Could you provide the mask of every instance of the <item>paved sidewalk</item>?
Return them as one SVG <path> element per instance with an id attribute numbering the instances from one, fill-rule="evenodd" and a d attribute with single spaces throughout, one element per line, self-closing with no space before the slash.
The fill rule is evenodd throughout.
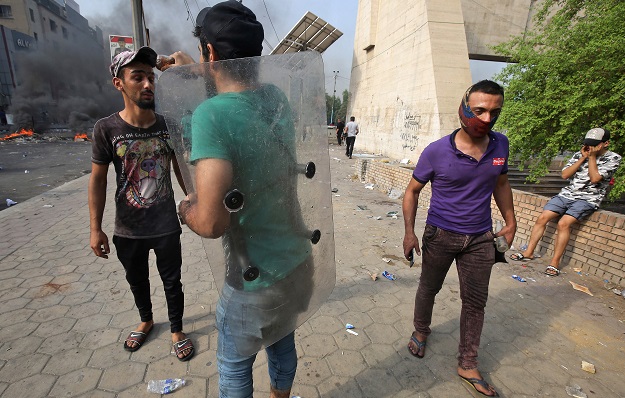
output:
<path id="1" fill-rule="evenodd" d="M 183 377 L 188 384 L 175 394 L 182 397 L 217 397 L 214 313 L 217 295 L 199 238 L 185 228 L 183 234 L 183 281 L 185 293 L 185 330 L 196 344 L 197 355 L 188 363 L 180 363 L 172 353 L 162 284 L 155 271 L 151 276 L 156 327 L 143 348 L 132 354 L 122 350 L 122 342 L 139 321 L 121 266 L 113 252 L 108 261 L 94 257 L 89 248 L 87 193 L 87 175 L 0 213 L 0 397 L 150 397 L 146 390 L 148 379 Z M 365 188 L 354 176 L 354 161 L 345 158 L 342 148 L 332 145 L 330 149 L 334 209 L 337 284 L 328 302 L 296 332 L 299 363 L 293 394 L 303 397 L 471 397 L 455 372 L 459 329 L 459 285 L 453 268 L 436 302 L 433 325 L 425 359 L 411 357 L 406 347 L 410 332 L 414 297 L 420 274 L 419 258 L 412 269 L 401 259 L 403 228 L 400 200 L 391 200 L 383 193 Z M 545 264 L 538 261 L 528 263 L 498 264 L 494 267 L 479 360 L 483 375 L 506 397 L 567 397 L 566 386 L 579 385 L 589 397 L 625 397 L 625 300 L 605 289 L 601 280 L 566 269 L 560 278 L 549 278 L 542 274 Z M 269 396 L 264 354 L 259 355 L 254 373 L 257 396 Z M 110 201 L 114 192 L 111 172 L 104 228 L 111 238 L 114 206 Z M 371 279 L 370 274 L 386 270 L 398 276 L 395 281 Z M 598 373 L 592 375 L 580 369 L 582 360 L 595 364 Z M 573 289 L 569 280 L 589 287 L 594 297 Z M 419 209 L 417 228 L 422 233 L 426 209 Z M 354 324 L 358 336 L 346 333 L 344 323 Z M 529 280 L 524 284 L 511 278 L 514 273 Z M 390 211 L 399 211 L 398 220 L 385 215 Z"/>

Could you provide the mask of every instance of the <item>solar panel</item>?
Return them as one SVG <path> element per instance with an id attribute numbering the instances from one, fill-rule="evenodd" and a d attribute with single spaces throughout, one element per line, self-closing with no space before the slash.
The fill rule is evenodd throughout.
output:
<path id="1" fill-rule="evenodd" d="M 271 52 L 271 54 L 281 54 L 312 50 L 322 53 L 333 43 L 341 37 L 343 33 L 328 23 L 311 12 L 307 12 L 276 47 Z"/>

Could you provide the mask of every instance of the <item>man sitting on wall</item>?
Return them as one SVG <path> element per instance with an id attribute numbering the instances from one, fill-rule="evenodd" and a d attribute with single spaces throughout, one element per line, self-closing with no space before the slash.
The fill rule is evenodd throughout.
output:
<path id="1" fill-rule="evenodd" d="M 559 265 L 569 239 L 571 226 L 580 220 L 590 215 L 598 208 L 606 193 L 610 180 L 620 164 L 621 156 L 608 150 L 610 134 L 605 128 L 593 128 L 587 132 L 581 150 L 575 153 L 562 170 L 562 178 L 570 179 L 570 184 L 565 187 L 547 203 L 532 230 L 526 251 L 511 254 L 510 259 L 517 261 L 528 261 L 534 259 L 534 252 L 538 243 L 543 235 L 549 221 L 561 216 L 558 222 L 553 257 L 544 273 L 550 276 L 558 276 L 560 272 Z"/>

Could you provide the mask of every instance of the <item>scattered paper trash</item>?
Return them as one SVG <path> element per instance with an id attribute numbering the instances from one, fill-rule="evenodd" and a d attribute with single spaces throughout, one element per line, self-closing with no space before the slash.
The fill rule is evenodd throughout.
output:
<path id="1" fill-rule="evenodd" d="M 365 188 L 368 189 L 373 190 L 375 186 L 375 184 L 371 183 L 369 183 L 365 185 Z"/>
<path id="2" fill-rule="evenodd" d="M 368 210 L 368 207 L 365 205 L 357 205 L 358 209 L 361 210 Z"/>
<path id="3" fill-rule="evenodd" d="M 583 286 L 571 281 L 569 281 L 572 286 L 574 289 L 585 293 L 589 295 L 594 296 L 587 287 Z"/>
<path id="4" fill-rule="evenodd" d="M 6 202 L 7 207 L 10 207 L 17 204 L 18 203 L 9 198 L 8 199 L 7 197 Z"/>
<path id="5" fill-rule="evenodd" d="M 331 192 L 332 191 L 334 193 L 338 192 L 338 188 L 332 188 Z"/>
<path id="6" fill-rule="evenodd" d="M 55 206 L 51 204 L 46 204 L 41 207 L 47 208 L 51 208 Z"/>
<path id="7" fill-rule="evenodd" d="M 583 370 L 590 373 L 596 373 L 596 370 L 594 364 L 584 361 L 582 361 L 581 366 L 582 370 Z"/>
<path id="8" fill-rule="evenodd" d="M 403 158 L 400 162 L 400 164 L 408 164 L 410 163 L 410 159 L 406 158 L 404 160 Z"/>
<path id="9" fill-rule="evenodd" d="M 537 281 L 533 278 L 529 278 L 527 279 L 533 282 L 535 282 Z"/>
<path id="10" fill-rule="evenodd" d="M 349 323 L 347 323 L 345 327 L 347 328 L 345 329 L 354 329 L 354 325 L 353 325 Z"/>
<path id="11" fill-rule="evenodd" d="M 520 282 L 525 282 L 527 281 L 523 278 L 517 275 L 512 275 L 512 278 Z"/>
<path id="12" fill-rule="evenodd" d="M 577 273 L 581 273 L 582 269 L 583 268 L 576 268 L 578 267 L 574 268 L 573 267 L 573 271 Z"/>
<path id="13" fill-rule="evenodd" d="M 394 189 L 390 189 L 388 193 L 388 196 L 392 199 L 400 199 L 403 193 L 401 190 Z"/>
<path id="14" fill-rule="evenodd" d="M 573 385 L 571 386 L 567 386 L 565 390 L 568 395 L 573 397 L 580 398 L 587 398 L 587 394 L 583 393 L 581 387 L 577 385 Z"/>
<path id="15" fill-rule="evenodd" d="M 375 281 L 378 279 L 378 275 L 377 273 L 373 273 L 369 272 L 368 273 L 373 281 Z"/>
<path id="16" fill-rule="evenodd" d="M 392 281 L 396 280 L 396 276 L 394 274 L 390 273 L 386 270 L 382 272 L 382 276 Z"/>
<path id="17" fill-rule="evenodd" d="M 622 293 L 622 291 L 616 288 L 615 288 L 611 290 L 614 294 L 619 295 L 623 294 Z"/>
<path id="18" fill-rule="evenodd" d="M 391 259 L 386 257 L 383 257 L 382 259 L 386 264 L 387 262 L 387 264 L 391 262 Z M 619 293 L 620 295 L 620 292 Z"/>
<path id="19" fill-rule="evenodd" d="M 346 329 L 347 332 L 356 336 L 358 336 L 358 333 L 353 330 L 349 329 Z"/>
<path id="20" fill-rule="evenodd" d="M 376 220 L 380 220 L 383 218 L 380 216 L 375 217 Z"/>

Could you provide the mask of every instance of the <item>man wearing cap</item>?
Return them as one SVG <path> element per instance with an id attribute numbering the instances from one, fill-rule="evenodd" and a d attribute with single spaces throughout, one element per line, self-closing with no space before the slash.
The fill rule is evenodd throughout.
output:
<path id="1" fill-rule="evenodd" d="M 423 258 L 421 275 L 415 299 L 413 322 L 415 329 L 408 343 L 408 351 L 417 358 L 424 358 L 436 296 L 441 289 L 451 265 L 455 261 L 459 279 L 462 304 L 460 322 L 459 351 L 457 373 L 472 389 L 486 396 L 498 396 L 494 387 L 484 380 L 478 368 L 478 351 L 483 326 L 491 272 L 496 258 L 494 242 L 495 235 L 492 230 L 491 201 L 493 197 L 506 223 L 505 227 L 497 233 L 511 243 L 517 230 L 511 188 L 507 176 L 508 168 L 509 144 L 506 136 L 491 130 L 503 108 L 504 89 L 494 81 L 482 80 L 467 89 L 459 107 L 460 128 L 427 146 L 420 156 L 402 203 L 405 228 L 403 247 L 407 259 L 421 252 L 414 228 L 420 193 L 427 183 L 431 184 L 431 196 L 427 219 L 422 241 Z"/>
<path id="2" fill-rule="evenodd" d="M 109 163 L 113 162 L 116 172 L 117 188 L 115 194 L 116 214 L 113 241 L 116 247 L 117 256 L 122 264 L 141 319 L 141 324 L 129 334 L 123 345 L 124 350 L 135 352 L 143 345 L 154 326 L 151 298 L 148 261 L 149 251 L 153 250 L 156 255 L 156 263 L 164 288 L 174 349 L 179 360 L 186 361 L 193 357 L 194 349 L 191 340 L 186 337 L 182 324 L 184 301 L 181 280 L 181 267 L 182 263 L 180 237 L 181 230 L 176 211 L 170 173 L 172 163 L 181 188 L 186 192 L 169 139 L 167 127 L 163 117 L 154 112 L 154 68 L 157 55 L 150 47 L 143 47 L 138 50 L 122 52 L 114 58 L 110 68 L 113 85 L 123 95 L 124 109 L 98 121 L 94 126 L 92 150 L 92 170 L 88 190 L 88 199 L 90 215 L 90 246 L 96 256 L 107 259 L 110 252 L 108 236 L 102 231 L 102 220 L 106 199 L 107 178 Z"/>
<path id="3" fill-rule="evenodd" d="M 527 249 L 525 251 L 512 254 L 510 258 L 516 261 L 528 261 L 534 259 L 534 252 L 545 231 L 548 222 L 561 216 L 558 222 L 554 248 L 554 255 L 545 271 L 548 276 L 558 276 L 560 272 L 560 262 L 569 239 L 571 226 L 580 220 L 590 215 L 598 209 L 605 195 L 611 179 L 620 164 L 621 156 L 608 150 L 610 134 L 605 128 L 593 128 L 587 132 L 581 150 L 575 153 L 562 170 L 562 179 L 570 179 L 570 183 L 565 187 L 545 205 L 544 209 L 533 227 Z"/>
<path id="4" fill-rule="evenodd" d="M 216 94 L 199 105 L 193 112 L 191 162 L 195 163 L 196 193 L 189 196 L 179 205 L 179 215 L 191 230 L 206 238 L 222 238 L 226 255 L 226 278 L 216 310 L 216 326 L 218 330 L 217 361 L 219 376 L 219 397 L 224 398 L 246 398 L 254 396 L 252 369 L 258 351 L 265 345 L 269 373 L 271 398 L 289 398 L 297 367 L 294 333 L 289 324 L 301 308 L 312 285 L 299 284 L 303 275 L 312 272 L 310 241 L 294 232 L 292 205 L 297 199 L 294 179 L 289 176 L 289 162 L 294 157 L 293 120 L 288 100 L 276 86 L 260 84 L 257 77 L 264 31 L 253 12 L 237 1 L 230 0 L 202 10 L 198 15 L 195 35 L 200 39 L 200 59 L 206 66 L 206 78 L 213 82 Z M 229 213 L 224 204 L 224 197 L 234 187 L 245 195 L 245 206 L 235 213 Z M 247 265 L 260 271 L 252 278 L 243 278 L 241 270 Z M 174 53 L 175 66 L 191 62 L 186 54 Z M 216 61 L 236 60 L 225 63 Z M 272 335 L 277 329 L 281 333 Z"/>

